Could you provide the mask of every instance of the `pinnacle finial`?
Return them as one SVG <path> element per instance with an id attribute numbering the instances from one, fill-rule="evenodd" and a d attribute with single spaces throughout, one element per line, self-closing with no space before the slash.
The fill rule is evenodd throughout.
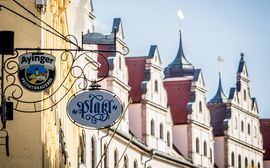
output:
<path id="1" fill-rule="evenodd" d="M 178 17 L 180 20 L 180 32 L 184 31 L 183 30 L 182 21 L 183 23 L 184 16 L 180 8 L 177 13 Z"/>
<path id="2" fill-rule="evenodd" d="M 241 53 L 240 56 L 241 56 L 241 60 L 244 60 L 244 53 Z"/>
<path id="3" fill-rule="evenodd" d="M 219 73 L 221 73 L 221 65 L 224 61 L 224 60 L 219 54 L 217 57 L 217 60 L 219 64 L 218 63 L 219 67 Z"/>

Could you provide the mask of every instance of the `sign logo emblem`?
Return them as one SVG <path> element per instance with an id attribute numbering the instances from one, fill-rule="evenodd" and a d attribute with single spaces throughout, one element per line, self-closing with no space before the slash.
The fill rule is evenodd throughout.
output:
<path id="1" fill-rule="evenodd" d="M 27 53 L 20 56 L 19 57 L 19 70 L 18 77 L 19 75 L 19 80 L 23 87 L 24 87 L 28 90 L 36 92 L 40 92 L 50 87 L 53 82 L 55 78 L 55 57 L 52 55 L 45 53 Z"/>
<path id="2" fill-rule="evenodd" d="M 69 102 L 67 107 L 67 111 L 68 115 L 72 122 L 80 126 L 94 128 L 100 128 L 107 127 L 113 125 L 120 116 L 122 112 L 122 106 L 120 101 L 118 97 L 112 93 L 108 91 L 104 90 L 89 90 L 91 91 L 86 91 L 78 94 L 72 98 Z"/>

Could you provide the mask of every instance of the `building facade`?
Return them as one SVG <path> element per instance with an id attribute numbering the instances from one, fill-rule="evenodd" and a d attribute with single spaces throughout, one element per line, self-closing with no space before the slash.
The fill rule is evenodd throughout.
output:
<path id="1" fill-rule="evenodd" d="M 5 156 L 4 147 L 0 146 L 0 167 L 8 167 L 81 168 L 116 168 L 120 167 L 147 168 L 165 167 L 170 168 L 203 167 L 207 168 L 216 167 L 269 167 L 268 147 L 266 143 L 262 143 L 261 129 L 265 139 L 267 139 L 269 127 L 268 120 L 261 120 L 260 128 L 258 109 L 255 99 L 250 97 L 246 64 L 242 56 L 239 64 L 236 87 L 231 89 L 228 99 L 223 92 L 220 79 L 219 86 L 216 96 L 207 103 L 205 84 L 201 68 L 197 69 L 188 61 L 183 52 L 182 35 L 181 31 L 178 51 L 174 60 L 163 70 L 161 59 L 157 45 L 150 46 L 149 53 L 144 56 L 125 56 L 126 49 L 125 36 L 121 18 L 113 18 L 112 29 L 106 36 L 107 40 L 116 41 L 115 45 L 95 45 L 84 42 L 84 38 L 93 32 L 97 37 L 100 33 L 94 32 L 94 17 L 92 0 L 51 0 L 38 5 L 36 1 L 17 0 L 19 1 L 1 1 L 0 19 L 0 31 L 10 30 L 15 32 L 15 48 L 37 48 L 36 52 L 46 52 L 55 56 L 56 79 L 51 87 L 42 92 L 33 92 L 23 89 L 20 96 L 20 89 L 6 90 L 5 95 L 12 95 L 10 100 L 14 102 L 14 120 L 6 122 L 9 135 L 10 157 Z M 99 129 L 89 129 L 78 126 L 67 115 L 67 104 L 79 91 L 86 91 L 94 84 L 99 84 L 100 88 L 114 93 L 121 101 L 123 111 L 119 119 L 110 127 Z M 13 80 L 5 80 L 5 87 L 20 85 L 16 76 Z M 17 50 L 19 55 L 31 51 L 25 50 Z M 13 12 L 17 12 L 29 19 L 18 16 Z"/>
<path id="2" fill-rule="evenodd" d="M 173 122 L 173 142 L 176 148 L 180 151 L 182 155 L 190 159 L 196 166 L 201 167 L 213 167 L 214 163 L 214 141 L 212 132 L 212 128 L 210 124 L 210 113 L 207 107 L 206 102 L 205 94 L 206 90 L 202 73 L 200 69 L 195 69 L 194 67 L 186 58 L 183 51 L 182 38 L 182 33 L 180 29 L 180 37 L 179 48 L 177 54 L 175 58 L 165 69 L 164 74 L 165 74 L 164 85 L 167 91 L 168 97 L 168 104 L 172 114 Z"/>
<path id="3" fill-rule="evenodd" d="M 239 64 L 236 79 L 237 77 L 236 87 L 231 88 L 228 99 L 224 94 L 221 83 L 221 77 L 219 80 L 219 86 L 216 94 L 208 103 L 208 107 L 211 112 L 211 123 L 213 127 L 213 131 L 215 138 L 215 162 L 218 167 L 258 167 L 258 168 L 263 166 L 263 146 L 262 135 L 260 130 L 259 115 L 256 99 L 251 97 L 250 94 L 247 66 L 244 59 L 244 55 L 241 53 L 241 58 Z"/>
<path id="4" fill-rule="evenodd" d="M 152 46 L 150 50 L 149 56 L 140 58 L 136 57 L 126 57 L 122 54 L 117 52 L 113 53 L 101 52 L 103 56 L 107 58 L 109 65 L 107 66 L 103 58 L 99 59 L 101 66 L 98 75 L 98 79 L 105 78 L 101 83 L 101 87 L 110 91 L 118 95 L 124 108 L 124 112 L 117 123 L 109 129 L 95 130 L 85 130 L 85 146 L 80 157 L 85 158 L 79 161 L 80 167 L 103 167 L 107 168 L 112 167 L 142 167 L 146 168 L 155 167 L 194 167 L 194 165 L 173 150 L 171 137 L 172 129 L 171 117 L 166 106 L 166 93 L 162 85 L 162 70 L 158 50 L 156 46 Z M 116 29 L 117 41 L 116 49 L 121 52 L 125 45 L 124 40 L 124 34 L 121 18 L 114 18 L 112 26 L 112 34 Z M 113 46 L 103 45 L 98 45 L 99 50 L 110 50 Z M 160 83 L 156 85 L 156 88 L 152 87 L 152 82 L 159 81 Z M 107 72 L 106 68 L 109 68 L 108 77 L 105 76 Z M 132 73 L 137 72 L 136 78 Z M 107 37 L 112 37 L 110 33 Z"/>

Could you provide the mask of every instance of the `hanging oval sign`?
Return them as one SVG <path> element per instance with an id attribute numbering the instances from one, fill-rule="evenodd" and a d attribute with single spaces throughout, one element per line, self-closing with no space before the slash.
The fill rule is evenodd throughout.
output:
<path id="1" fill-rule="evenodd" d="M 36 92 L 40 92 L 44 90 L 45 90 L 51 86 L 55 78 L 55 60 L 56 60 L 54 56 L 46 53 L 27 53 L 20 56 L 19 57 L 19 70 L 18 74 L 19 80 L 22 86 L 28 90 L 31 91 Z"/>
<path id="2" fill-rule="evenodd" d="M 100 128 L 107 127 L 113 125 L 120 116 L 122 112 L 122 106 L 119 98 L 114 94 L 108 91 L 104 90 L 90 90 L 78 94 L 71 99 L 68 103 L 67 107 L 67 111 L 68 115 L 71 120 L 71 121 L 80 126 L 87 127 L 96 128 Z"/>

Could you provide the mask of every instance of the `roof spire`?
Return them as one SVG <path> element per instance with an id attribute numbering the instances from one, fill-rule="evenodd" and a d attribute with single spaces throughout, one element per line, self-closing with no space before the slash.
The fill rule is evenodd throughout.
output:
<path id="1" fill-rule="evenodd" d="M 180 8 L 177 13 L 178 16 L 180 21 L 180 27 L 179 32 L 180 30 L 180 36 L 182 31 L 183 33 L 183 25 L 182 24 L 184 17 L 183 13 L 182 12 Z"/>
<path id="2" fill-rule="evenodd" d="M 166 67 L 164 72 L 165 76 L 165 78 L 174 77 L 192 76 L 194 72 L 194 67 L 186 58 L 183 51 L 182 38 L 182 34 L 183 30 L 182 26 L 182 22 L 184 18 L 184 16 L 180 9 L 177 14 L 180 20 L 180 38 L 178 51 L 174 60 Z"/>
<path id="3" fill-rule="evenodd" d="M 244 53 L 242 53 L 240 54 L 241 58 L 241 61 L 244 61 Z"/>
<path id="4" fill-rule="evenodd" d="M 227 98 L 223 91 L 221 78 L 221 74 L 219 71 L 219 82 L 217 91 L 215 95 L 209 102 L 210 103 L 218 104 L 219 103 L 225 103 L 227 99 Z"/>
<path id="5" fill-rule="evenodd" d="M 245 61 L 244 58 L 244 53 L 242 53 L 240 54 L 241 58 L 239 64 L 237 73 L 242 73 L 244 70 Z"/>

